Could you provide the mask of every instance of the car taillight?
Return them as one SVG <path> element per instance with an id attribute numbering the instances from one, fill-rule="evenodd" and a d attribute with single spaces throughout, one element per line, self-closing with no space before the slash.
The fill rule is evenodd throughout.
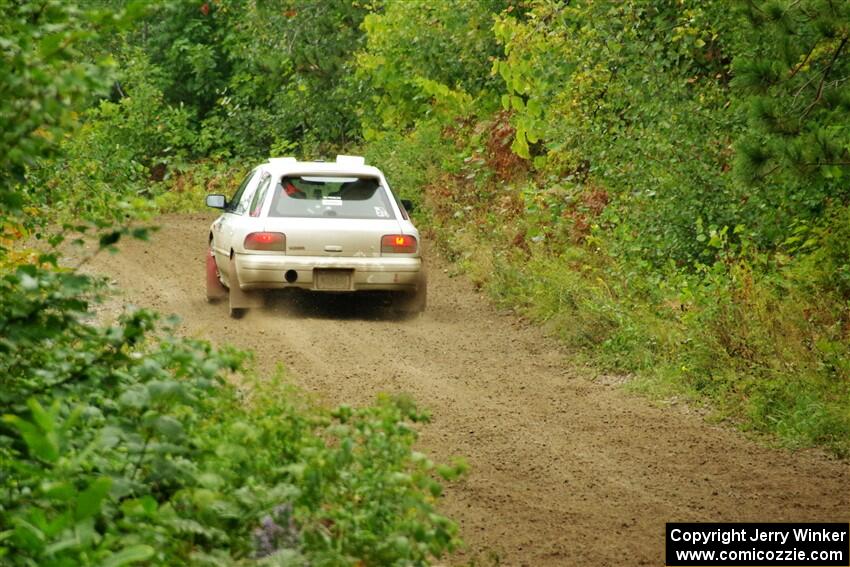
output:
<path id="1" fill-rule="evenodd" d="M 283 233 L 273 232 L 254 232 L 247 235 L 244 240 L 244 245 L 245 249 L 250 250 L 277 251 L 285 252 L 286 248 L 286 238 Z"/>
<path id="2" fill-rule="evenodd" d="M 417 242 L 416 238 L 410 235 L 393 234 L 383 236 L 381 242 L 381 253 L 415 253 L 417 250 Z"/>

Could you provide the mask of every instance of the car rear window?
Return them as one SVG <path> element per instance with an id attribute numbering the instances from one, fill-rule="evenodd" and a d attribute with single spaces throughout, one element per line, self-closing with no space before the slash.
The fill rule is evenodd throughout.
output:
<path id="1" fill-rule="evenodd" d="M 280 179 L 275 188 L 269 213 L 270 217 L 333 217 L 355 219 L 394 219 L 395 216 L 386 193 L 376 178 L 350 176 L 338 177 L 306 175 L 302 176 L 285 176 Z"/>

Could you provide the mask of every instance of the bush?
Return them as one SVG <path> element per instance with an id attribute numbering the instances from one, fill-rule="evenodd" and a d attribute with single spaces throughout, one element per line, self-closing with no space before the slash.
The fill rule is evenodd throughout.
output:
<path id="1" fill-rule="evenodd" d="M 427 56 L 435 49 L 461 54 L 490 45 L 479 29 L 459 31 L 449 18 L 423 10 L 408 18 L 397 17 L 406 7 L 366 17 L 367 48 L 358 57 L 359 72 L 377 90 L 376 110 L 363 118 L 367 154 L 381 160 L 406 190 L 428 207 L 422 216 L 443 249 L 499 301 L 541 322 L 604 369 L 634 374 L 633 384 L 657 397 L 675 395 L 708 402 L 721 414 L 748 428 L 774 432 L 790 445 L 821 444 L 845 455 L 850 431 L 847 364 L 850 311 L 847 288 L 847 146 L 843 129 L 848 87 L 837 78 L 850 60 L 843 6 L 815 1 L 783 5 L 767 2 L 700 2 L 688 0 L 570 3 L 542 0 L 520 6 L 469 5 L 464 10 L 493 10 L 492 35 L 503 49 L 485 80 L 478 65 L 431 67 Z M 427 25 L 439 30 L 438 38 L 417 33 Z M 428 90 L 420 76 L 445 86 Z M 491 95 L 500 95 L 501 109 L 490 108 Z"/>
<path id="2" fill-rule="evenodd" d="M 140 310 L 124 314 L 112 325 L 95 324 L 89 307 L 96 297 L 97 282 L 82 275 L 27 265 L 0 278 L 0 413 L 0 475 L 4 489 L 0 498 L 0 523 L 6 527 L 0 545 L 0 556 L 9 565 L 122 565 L 132 563 L 229 565 L 256 559 L 291 565 L 321 565 L 421 563 L 457 546 L 457 527 L 432 508 L 440 490 L 433 463 L 410 448 L 416 437 L 414 424 L 426 418 L 407 400 L 383 398 L 374 407 L 361 409 L 342 407 L 330 412 L 308 406 L 278 379 L 265 381 L 242 375 L 238 389 L 226 380 L 245 366 L 246 354 L 228 348 L 216 349 L 205 342 L 176 338 L 152 311 Z M 438 469 L 449 478 L 458 473 L 461 465 Z"/>

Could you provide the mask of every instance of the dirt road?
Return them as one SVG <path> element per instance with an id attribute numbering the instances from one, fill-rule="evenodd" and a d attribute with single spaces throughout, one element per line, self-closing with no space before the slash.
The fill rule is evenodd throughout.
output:
<path id="1" fill-rule="evenodd" d="M 459 522 L 469 549 L 449 559 L 452 565 L 475 559 L 477 564 L 546 566 L 589 565 L 663 565 L 665 521 L 850 521 L 850 466 L 815 453 L 766 449 L 726 427 L 712 425 L 680 406 L 663 408 L 589 376 L 571 364 L 565 352 L 538 329 L 493 309 L 462 277 L 449 278 L 440 259 L 430 258 L 429 310 L 419 318 L 399 322 L 380 309 L 353 299 L 306 296 L 293 301 L 276 300 L 268 309 L 250 312 L 243 320 L 229 320 L 226 305 L 209 305 L 204 301 L 203 272 L 206 232 L 211 216 L 166 217 L 151 244 L 127 243 L 117 256 L 100 255 L 92 263 L 93 269 L 117 280 L 127 301 L 182 316 L 186 334 L 255 350 L 260 369 L 271 371 L 282 362 L 298 384 L 331 402 L 369 403 L 378 392 L 407 392 L 432 412 L 433 421 L 422 430 L 421 448 L 440 460 L 465 455 L 472 469 L 464 479 L 449 486 L 441 509 Z"/>

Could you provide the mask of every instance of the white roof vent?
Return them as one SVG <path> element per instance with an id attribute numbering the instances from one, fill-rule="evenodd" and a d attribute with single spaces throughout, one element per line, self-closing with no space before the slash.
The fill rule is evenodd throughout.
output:
<path id="1" fill-rule="evenodd" d="M 294 157 L 274 157 L 269 159 L 269 163 L 276 165 L 293 165 L 297 163 L 297 159 Z"/>
<path id="2" fill-rule="evenodd" d="M 365 158 L 361 156 L 337 155 L 336 158 L 336 163 L 345 165 L 354 166 L 361 166 L 365 165 Z"/>

